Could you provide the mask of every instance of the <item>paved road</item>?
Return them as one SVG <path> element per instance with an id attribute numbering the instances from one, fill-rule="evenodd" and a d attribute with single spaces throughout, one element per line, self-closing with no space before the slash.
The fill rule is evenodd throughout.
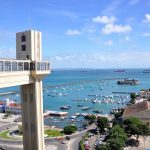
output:
<path id="1" fill-rule="evenodd" d="M 45 142 L 46 150 L 78 150 L 79 148 L 79 142 L 84 134 L 88 130 L 95 127 L 95 125 L 92 125 L 87 128 L 89 129 L 79 132 L 78 133 L 71 136 L 70 135 L 71 140 L 67 142 L 69 143 L 65 144 L 62 144 L 57 141 L 56 138 L 52 139 L 45 139 Z M 23 148 L 22 141 L 14 141 L 10 140 L 0 139 L 0 145 L 1 145 L 8 150 L 23 150 Z"/>
<path id="2" fill-rule="evenodd" d="M 17 126 L 17 123 L 2 123 L 4 124 L 0 124 L 0 132 L 4 131 L 8 129 L 10 129 Z"/>
<path id="3" fill-rule="evenodd" d="M 79 150 L 79 143 L 81 139 L 85 132 L 78 134 L 77 136 L 71 139 L 70 144 L 68 144 L 68 150 Z"/>
<path id="4" fill-rule="evenodd" d="M 82 137 L 82 135 L 85 133 L 81 133 L 83 134 L 80 134 L 74 137 L 75 138 L 71 138 L 71 140 L 66 143 L 68 144 L 62 144 L 58 142 L 48 141 L 48 139 L 45 143 L 45 149 L 48 150 L 78 150 L 78 148 L 79 142 Z M 23 150 L 23 147 L 22 142 L 18 141 L 14 141 L 0 140 L 0 145 L 1 145 L 8 150 Z"/>

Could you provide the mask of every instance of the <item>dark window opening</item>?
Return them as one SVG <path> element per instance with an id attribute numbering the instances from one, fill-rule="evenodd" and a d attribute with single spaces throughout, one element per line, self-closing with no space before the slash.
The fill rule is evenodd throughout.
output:
<path id="1" fill-rule="evenodd" d="M 22 51 L 26 51 L 26 45 L 22 45 Z"/>
<path id="2" fill-rule="evenodd" d="M 26 40 L 26 36 L 23 35 L 21 38 L 22 42 L 25 42 Z"/>
<path id="3" fill-rule="evenodd" d="M 24 64 L 24 70 L 29 70 L 29 64 L 30 63 L 26 62 Z"/>

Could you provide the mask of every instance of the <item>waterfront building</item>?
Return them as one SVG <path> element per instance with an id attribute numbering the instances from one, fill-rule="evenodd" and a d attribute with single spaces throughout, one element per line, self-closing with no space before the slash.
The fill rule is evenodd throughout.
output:
<path id="1" fill-rule="evenodd" d="M 140 90 L 139 95 L 140 98 L 150 99 L 150 90 L 149 89 L 147 90 Z"/>
<path id="2" fill-rule="evenodd" d="M 5 113 L 6 113 L 9 112 L 7 113 L 18 114 L 22 114 L 21 109 L 21 105 L 18 105 L 10 106 L 9 105 L 5 107 Z"/>
<path id="3" fill-rule="evenodd" d="M 131 106 L 126 107 L 123 113 L 123 116 L 122 116 L 124 120 L 130 117 L 134 117 L 138 118 L 143 122 L 149 126 L 150 126 L 150 102 L 148 101 L 144 101 L 142 102 L 138 102 L 140 103 L 129 105 Z"/>

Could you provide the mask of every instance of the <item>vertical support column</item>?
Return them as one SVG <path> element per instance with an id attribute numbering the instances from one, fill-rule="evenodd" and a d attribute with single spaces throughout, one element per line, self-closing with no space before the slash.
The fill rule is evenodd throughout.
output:
<path id="1" fill-rule="evenodd" d="M 42 81 L 40 80 L 36 80 L 35 83 L 27 85 L 22 85 L 21 88 L 22 109 L 22 116 L 23 134 L 23 142 L 24 150 L 44 150 L 44 137 L 43 118 L 43 100 Z"/>

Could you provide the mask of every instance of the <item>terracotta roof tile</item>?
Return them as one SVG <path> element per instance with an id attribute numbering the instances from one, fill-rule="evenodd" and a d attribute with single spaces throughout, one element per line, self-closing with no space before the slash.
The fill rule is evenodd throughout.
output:
<path id="1" fill-rule="evenodd" d="M 131 115 L 142 111 L 149 110 L 150 110 L 150 102 L 148 101 L 144 101 L 142 102 L 128 106 L 129 107 L 125 108 L 123 115 L 123 117 L 127 117 Z"/>

